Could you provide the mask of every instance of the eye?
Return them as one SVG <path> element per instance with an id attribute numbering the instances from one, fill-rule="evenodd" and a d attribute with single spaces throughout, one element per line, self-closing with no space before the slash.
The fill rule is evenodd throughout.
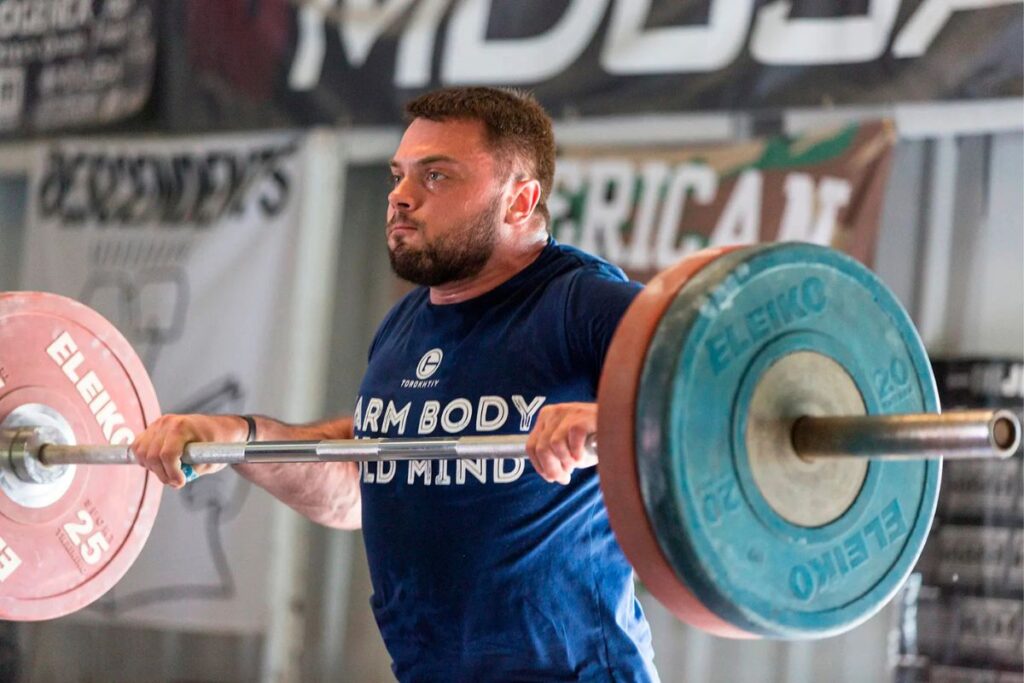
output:
<path id="1" fill-rule="evenodd" d="M 441 172 L 435 170 L 427 171 L 426 180 L 430 182 L 434 182 L 439 181 L 447 177 Z"/>
<path id="2" fill-rule="evenodd" d="M 393 187 L 397 185 L 401 180 L 401 176 L 393 173 L 390 176 L 390 185 Z"/>

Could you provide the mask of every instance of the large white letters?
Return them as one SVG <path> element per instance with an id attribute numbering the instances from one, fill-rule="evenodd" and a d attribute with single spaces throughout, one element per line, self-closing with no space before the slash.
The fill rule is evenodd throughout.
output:
<path id="1" fill-rule="evenodd" d="M 593 162 L 589 169 L 589 185 L 582 214 L 582 226 L 580 246 L 585 251 L 600 253 L 613 262 L 621 262 L 624 254 L 621 228 L 628 221 L 633 205 L 633 191 L 634 169 L 633 164 L 623 159 L 602 159 Z M 603 249 L 598 244 L 599 238 Z"/>
<path id="2" fill-rule="evenodd" d="M 362 422 L 361 418 L 362 414 L 362 403 L 363 401 L 362 396 L 358 396 L 353 415 L 353 424 L 354 428 L 357 432 L 362 430 Z"/>
<path id="3" fill-rule="evenodd" d="M 709 166 L 702 164 L 692 164 L 687 163 L 678 166 L 668 186 L 660 220 L 654 252 L 655 258 L 655 266 L 660 269 L 668 267 L 700 246 L 685 238 L 677 249 L 676 243 L 686 200 L 692 191 L 695 202 L 706 204 L 714 200 L 718 187 L 717 175 Z"/>
<path id="4" fill-rule="evenodd" d="M 510 483 L 519 479 L 525 469 L 525 459 L 519 458 L 501 458 L 493 460 L 493 481 L 496 483 Z M 511 470 L 506 471 L 506 464 L 511 462 L 512 466 Z"/>
<path id="5" fill-rule="evenodd" d="M 458 398 L 447 404 L 442 414 L 441 419 L 442 428 L 447 432 L 451 434 L 456 434 L 462 432 L 469 424 L 472 418 L 472 405 L 468 399 L 462 398 Z M 458 418 L 454 419 L 452 414 L 458 414 Z"/>
<path id="6" fill-rule="evenodd" d="M 395 86 L 405 88 L 422 87 L 428 85 L 431 75 L 431 68 L 436 32 L 451 0 L 419 0 L 398 45 L 396 61 Z"/>
<path id="7" fill-rule="evenodd" d="M 621 75 L 710 71 L 723 68 L 735 59 L 743 45 L 753 6 L 753 0 L 711 0 L 708 25 L 699 27 L 683 26 L 642 30 L 650 9 L 651 0 L 620 0 L 615 3 L 606 41 L 601 54 L 601 64 L 609 73 Z"/>
<path id="8" fill-rule="evenodd" d="M 848 180 L 826 176 L 820 180 L 816 189 L 813 177 L 802 173 L 791 173 L 786 177 L 784 188 L 786 199 L 785 208 L 780 225 L 777 241 L 805 241 L 823 245 L 831 245 L 837 226 L 838 212 L 849 203 L 853 191 Z M 813 215 L 817 206 L 817 216 Z"/>
<path id="9" fill-rule="evenodd" d="M 483 396 L 479 399 L 476 426 L 477 431 L 482 432 L 494 431 L 502 427 L 507 420 L 509 411 L 507 402 L 502 398 L 498 396 Z M 490 409 L 496 409 L 494 416 L 487 416 Z"/>
<path id="10" fill-rule="evenodd" d="M 451 484 L 451 478 L 448 472 L 449 460 L 437 460 L 437 466 L 438 470 L 434 480 L 434 484 L 446 486 Z"/>
<path id="11" fill-rule="evenodd" d="M 381 426 L 381 433 L 387 433 L 390 427 L 396 426 L 399 435 L 404 435 L 406 426 L 406 421 L 411 407 L 411 403 L 406 403 L 401 410 L 397 410 L 393 401 L 388 401 L 386 411 Z"/>
<path id="12" fill-rule="evenodd" d="M 301 91 L 313 89 L 319 81 L 322 71 L 325 52 L 325 25 L 323 9 L 311 3 L 306 3 L 300 9 L 298 15 L 298 35 L 297 44 L 290 71 L 288 84 L 292 90 Z"/>
<path id="13" fill-rule="evenodd" d="M 710 245 L 739 244 L 752 244 L 758 242 L 760 227 L 762 196 L 762 176 L 760 170 L 748 169 L 741 173 L 725 207 L 715 227 L 710 240 Z"/>
<path id="14" fill-rule="evenodd" d="M 522 395 L 514 395 L 512 398 L 514 405 L 519 413 L 521 418 L 520 425 L 520 431 L 526 432 L 530 430 L 533 418 L 536 413 L 547 398 L 543 396 L 536 396 L 528 405 Z"/>
<path id="15" fill-rule="evenodd" d="M 441 71 L 441 80 L 445 85 L 494 83 L 515 84 L 538 82 L 553 77 L 570 65 L 583 51 L 590 41 L 605 12 L 608 0 L 573 0 L 555 26 L 542 35 L 511 40 L 487 40 L 487 27 L 492 0 L 464 0 L 457 7 L 448 26 L 444 59 Z"/>
<path id="16" fill-rule="evenodd" d="M 368 401 L 365 414 L 363 420 L 363 432 L 370 432 L 379 433 L 378 420 L 384 407 L 382 399 L 373 397 Z"/>
<path id="17" fill-rule="evenodd" d="M 900 0 L 871 0 L 867 16 L 805 19 L 791 19 L 789 15 L 793 4 L 788 0 L 776 0 L 759 9 L 750 43 L 751 52 L 758 61 L 768 64 L 791 65 L 857 63 L 878 59 L 884 52 L 899 9 Z"/>
<path id="18" fill-rule="evenodd" d="M 1020 4 L 1023 0 L 926 0 L 917 10 L 897 36 L 892 48 L 893 55 L 902 58 L 918 57 L 928 49 L 935 38 L 956 11 L 991 7 L 1009 4 Z"/>
<path id="19" fill-rule="evenodd" d="M 422 435 L 431 433 L 435 430 L 437 423 L 437 418 L 440 408 L 440 403 L 435 400 L 429 400 L 424 403 L 418 429 L 418 433 Z"/>
<path id="20" fill-rule="evenodd" d="M 408 461 L 408 467 L 407 484 L 413 484 L 417 476 L 423 476 L 424 484 L 429 486 L 431 483 L 431 467 L 432 461 L 424 459 L 422 460 L 412 460 Z"/>
<path id="21" fill-rule="evenodd" d="M 343 49 L 350 65 L 357 68 L 363 65 L 377 39 L 412 5 L 412 0 L 344 0 L 340 9 L 331 2 L 308 2 L 301 5 L 298 20 L 298 42 L 294 59 L 289 74 L 289 86 L 295 90 L 308 90 L 315 87 L 321 76 L 326 49 L 326 15 L 330 12 L 341 20 L 335 20 Z M 412 38 L 412 44 L 406 48 L 406 52 L 414 52 L 419 34 L 415 33 Z"/>
<path id="22" fill-rule="evenodd" d="M 464 459 L 456 460 L 456 484 L 461 485 L 466 482 L 466 476 L 467 472 L 475 477 L 480 483 L 486 483 L 487 478 L 486 469 L 487 460 L 481 459 L 470 460 Z"/>
<path id="23" fill-rule="evenodd" d="M 402 31 L 396 45 L 394 85 L 401 88 L 421 88 L 431 84 L 437 35 L 449 15 L 439 77 L 445 85 L 534 83 L 556 77 L 581 56 L 591 42 L 604 37 L 599 56 L 601 67 L 610 74 L 624 76 L 675 73 L 704 73 L 727 68 L 741 52 L 749 34 L 749 50 L 755 60 L 772 66 L 858 63 L 879 59 L 887 48 L 898 17 L 899 0 L 871 0 L 864 15 L 823 18 L 792 17 L 792 0 L 774 0 L 761 7 L 754 18 L 754 0 L 710 0 L 706 25 L 645 27 L 653 0 L 614 0 L 606 33 L 598 30 L 610 0 L 574 0 L 568 3 L 554 26 L 539 35 L 516 38 L 489 39 L 487 33 L 493 0 L 461 0 L 450 13 L 451 0 L 307 0 L 297 10 L 297 43 L 288 76 L 289 88 L 302 92 L 316 87 L 324 70 L 328 24 L 335 28 L 349 67 L 363 68 L 375 45 L 401 23 Z M 895 37 L 891 53 L 900 59 L 923 56 L 955 12 L 1020 3 L 1024 0 L 925 0 Z"/>
<path id="24" fill-rule="evenodd" d="M 641 185 L 632 232 L 631 244 L 622 265 L 627 268 L 646 269 L 651 261 L 651 243 L 654 223 L 657 216 L 661 189 L 669 172 L 668 164 L 660 161 L 652 161 L 644 164 L 641 171 Z"/>
<path id="25" fill-rule="evenodd" d="M 397 462 L 393 461 L 380 461 L 376 463 L 376 482 L 380 484 L 388 483 L 394 478 L 397 468 Z"/>

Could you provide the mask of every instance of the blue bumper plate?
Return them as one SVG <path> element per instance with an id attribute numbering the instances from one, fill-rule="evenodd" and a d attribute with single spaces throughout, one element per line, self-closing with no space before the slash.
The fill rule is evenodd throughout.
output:
<path id="1" fill-rule="evenodd" d="M 708 608 L 739 629 L 770 638 L 815 638 L 839 633 L 861 623 L 887 603 L 909 574 L 925 542 L 935 510 L 941 466 L 939 460 L 872 461 L 856 481 L 850 504 L 822 525 L 799 524 L 780 514 L 755 479 L 746 437 L 752 396 L 767 371 L 784 359 L 800 353 L 823 357 L 846 373 L 868 414 L 939 412 L 939 403 L 927 355 L 909 318 L 891 292 L 863 265 L 836 251 L 805 244 L 777 244 L 740 250 L 720 257 L 687 282 L 660 321 L 646 358 L 637 399 L 637 468 L 644 505 L 664 554 L 681 578 Z M 797 380 L 812 387 L 820 378 L 810 375 Z"/>

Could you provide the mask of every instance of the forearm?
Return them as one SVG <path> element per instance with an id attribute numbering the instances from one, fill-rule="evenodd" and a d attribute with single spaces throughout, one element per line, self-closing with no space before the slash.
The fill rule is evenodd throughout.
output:
<path id="1" fill-rule="evenodd" d="M 233 466 L 239 474 L 313 521 L 333 528 L 354 529 L 361 527 L 361 512 L 358 464 L 349 462 L 328 463 L 241 464 Z M 256 433 L 258 441 L 353 439 L 352 418 L 343 418 L 305 425 L 291 425 L 258 415 Z"/>

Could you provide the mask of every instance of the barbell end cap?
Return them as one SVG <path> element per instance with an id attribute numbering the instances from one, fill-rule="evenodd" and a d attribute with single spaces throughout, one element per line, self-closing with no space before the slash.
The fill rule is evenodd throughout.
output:
<path id="1" fill-rule="evenodd" d="M 996 410 L 992 416 L 990 422 L 991 446 L 1000 458 L 1007 458 L 1013 455 L 1020 447 L 1022 427 L 1020 419 L 1016 414 L 1009 410 Z"/>
<path id="2" fill-rule="evenodd" d="M 17 479 L 28 484 L 49 484 L 60 478 L 67 469 L 67 465 L 48 465 L 40 458 L 41 448 L 50 443 L 55 443 L 61 441 L 59 432 L 51 427 L 39 426 L 32 426 L 0 431 L 0 451 L 7 453 L 1 465 L 14 474 Z"/>

